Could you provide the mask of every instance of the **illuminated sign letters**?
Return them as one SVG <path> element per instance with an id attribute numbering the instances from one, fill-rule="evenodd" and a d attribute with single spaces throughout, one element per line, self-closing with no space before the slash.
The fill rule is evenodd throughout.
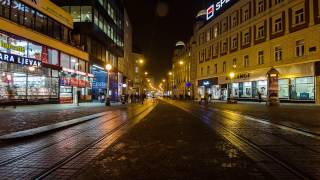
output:
<path id="1" fill-rule="evenodd" d="M 42 62 L 34 59 L 28 58 L 23 57 L 11 54 L 4 53 L 0 52 L 0 61 L 9 63 L 13 63 L 27 66 L 34 66 L 38 67 L 41 66 Z"/>
<path id="2" fill-rule="evenodd" d="M 215 14 L 222 10 L 225 6 L 226 6 L 231 2 L 236 0 L 218 0 L 218 1 L 209 6 L 207 10 L 207 20 L 208 20 L 215 16 Z"/>

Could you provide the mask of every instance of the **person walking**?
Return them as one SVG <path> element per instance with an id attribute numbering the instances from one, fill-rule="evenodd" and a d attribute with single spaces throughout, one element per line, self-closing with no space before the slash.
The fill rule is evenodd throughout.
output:
<path id="1" fill-rule="evenodd" d="M 260 91 L 257 92 L 258 96 L 259 103 L 263 102 L 262 101 L 262 95 Z"/>

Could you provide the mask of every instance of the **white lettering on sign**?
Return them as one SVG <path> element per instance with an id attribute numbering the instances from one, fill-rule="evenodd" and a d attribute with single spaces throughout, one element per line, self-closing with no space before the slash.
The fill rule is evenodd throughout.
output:
<path id="1" fill-rule="evenodd" d="M 37 66 L 37 67 L 41 66 L 42 62 L 34 59 L 22 57 L 16 55 L 4 53 L 0 52 L 0 61 L 4 61 L 5 62 L 18 64 L 22 65 L 31 66 Z"/>
<path id="2" fill-rule="evenodd" d="M 207 20 L 208 20 L 215 16 L 216 13 L 218 12 L 224 7 L 232 1 L 235 1 L 233 0 L 219 0 L 219 1 L 214 3 L 208 7 L 207 12 Z"/>
<path id="3" fill-rule="evenodd" d="M 210 82 L 209 81 L 205 81 L 204 80 L 203 85 L 206 86 L 210 85 Z"/>

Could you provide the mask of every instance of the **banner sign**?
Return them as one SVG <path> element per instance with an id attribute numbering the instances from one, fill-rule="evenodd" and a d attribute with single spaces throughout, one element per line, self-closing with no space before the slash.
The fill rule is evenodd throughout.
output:
<path id="1" fill-rule="evenodd" d="M 0 52 L 0 61 L 9 63 L 13 63 L 27 66 L 33 66 L 40 67 L 42 63 L 41 61 L 30 58 L 27 58 L 11 54 L 7 54 L 7 53 Z"/>
<path id="2" fill-rule="evenodd" d="M 216 1 L 207 8 L 207 20 L 211 20 L 210 19 L 217 16 L 222 13 L 232 5 L 236 2 L 238 1 L 236 0 L 220 0 Z"/>

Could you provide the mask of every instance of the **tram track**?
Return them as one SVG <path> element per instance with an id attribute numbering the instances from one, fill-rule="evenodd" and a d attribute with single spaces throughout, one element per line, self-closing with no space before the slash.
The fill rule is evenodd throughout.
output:
<path id="1" fill-rule="evenodd" d="M 276 178 L 283 179 L 283 177 L 287 178 L 296 179 L 313 179 L 309 175 L 301 171 L 293 165 L 273 155 L 262 148 L 254 142 L 247 138 L 231 130 L 220 120 L 218 121 L 212 121 L 212 117 L 208 116 L 206 110 L 213 111 L 209 109 L 204 110 L 204 109 L 195 109 L 190 106 L 186 104 L 180 103 L 175 103 L 167 101 L 171 104 L 189 113 L 195 117 L 199 119 L 203 119 L 205 123 L 206 123 L 211 127 L 223 137 L 237 147 L 246 154 L 252 159 L 257 162 L 266 162 L 258 164 Z M 222 118 L 227 119 L 233 121 L 233 120 L 227 117 L 222 115 Z M 275 169 L 274 166 L 278 166 L 278 169 Z M 284 141 L 288 141 L 287 139 L 283 139 Z M 279 169 L 282 174 L 279 174 Z M 289 143 L 293 143 L 289 141 Z"/>
<path id="2" fill-rule="evenodd" d="M 41 179 L 44 179 L 51 174 L 63 166 L 75 159 L 78 158 L 85 152 L 99 143 L 109 137 L 117 133 L 122 130 L 126 127 L 129 127 L 131 122 L 130 121 L 136 118 L 142 118 L 145 116 L 154 109 L 155 105 L 153 104 L 152 104 L 141 111 L 131 116 L 133 117 L 129 117 L 127 121 L 120 123 L 119 125 L 95 140 L 64 158 L 50 167 L 46 169 L 31 179 L 35 179 L 37 180 Z"/>

